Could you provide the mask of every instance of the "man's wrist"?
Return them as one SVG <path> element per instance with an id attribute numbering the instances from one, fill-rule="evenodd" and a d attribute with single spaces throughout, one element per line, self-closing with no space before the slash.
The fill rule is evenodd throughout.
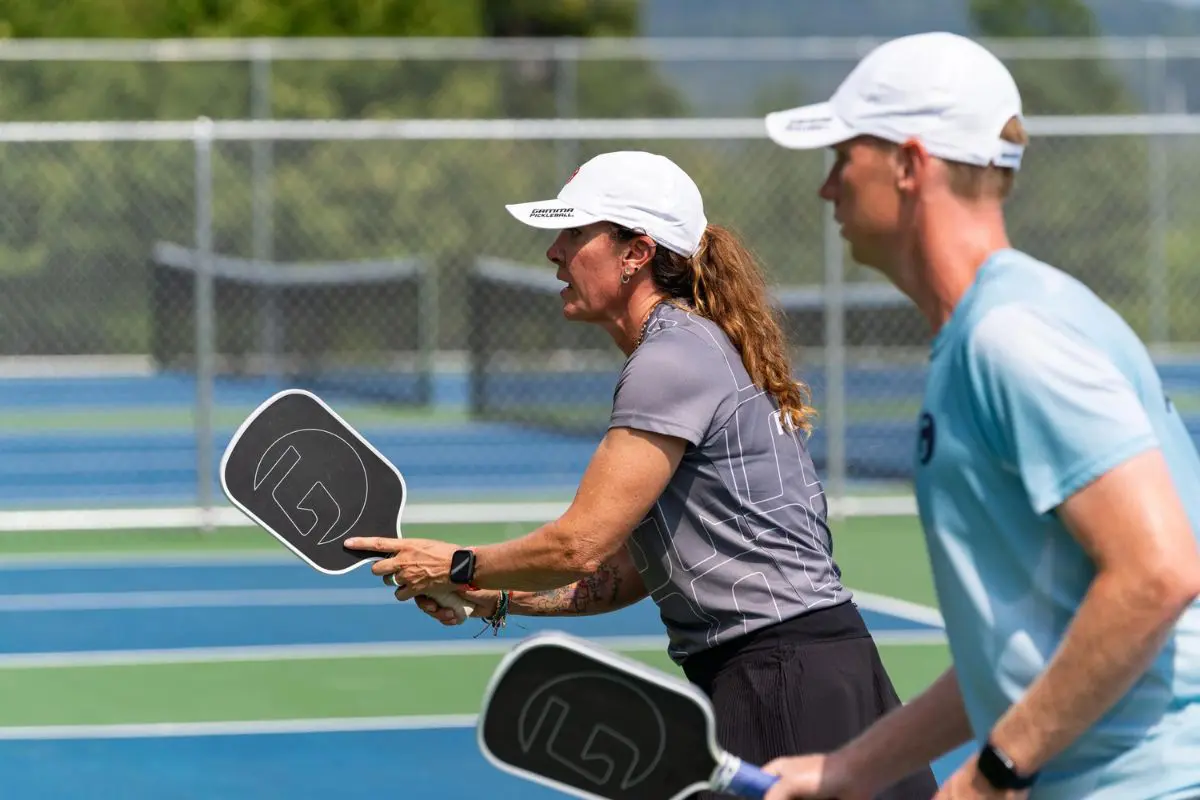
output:
<path id="1" fill-rule="evenodd" d="M 1023 769 L 1019 762 L 1002 746 L 990 737 L 980 749 L 976 757 L 976 769 L 992 787 L 1001 790 L 1019 790 L 1029 788 L 1035 784 L 1039 776 L 1037 771 Z"/>

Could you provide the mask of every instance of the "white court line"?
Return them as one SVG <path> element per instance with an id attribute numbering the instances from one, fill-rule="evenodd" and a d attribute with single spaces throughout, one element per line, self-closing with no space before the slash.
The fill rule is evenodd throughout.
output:
<path id="1" fill-rule="evenodd" d="M 305 566 L 303 561 L 280 547 L 280 550 L 207 552 L 166 552 L 144 553 L 99 552 L 92 554 L 74 552 L 60 556 L 49 555 L 45 553 L 0 555 L 0 570 L 67 570 L 90 569 L 122 569 L 151 567 L 168 568 L 187 568 L 211 566 L 229 567 L 269 565 Z"/>
<path id="2" fill-rule="evenodd" d="M 445 657 L 504 654 L 519 642 L 521 637 L 493 637 L 486 634 L 479 639 L 445 642 L 383 642 L 379 643 L 276 645 L 252 646 L 5 654 L 0 656 L 0 669 L 61 668 L 245 662 L 417 657 Z M 602 647 L 619 651 L 664 651 L 668 641 L 665 635 L 656 635 L 591 637 L 591 641 Z M 920 631 L 883 631 L 873 635 L 879 646 L 920 646 L 945 644 L 945 634 L 939 630 Z"/>
<path id="3" fill-rule="evenodd" d="M 85 531 L 140 529 L 174 529 L 186 531 L 204 526 L 253 528 L 256 524 L 239 509 L 225 504 L 207 510 L 193 507 L 9 510 L 0 511 L 0 531 Z M 570 504 L 566 501 L 534 501 L 530 502 L 470 502 L 418 503 L 405 508 L 402 524 L 545 523 L 561 516 Z M 827 499 L 831 516 L 911 516 L 916 513 L 916 502 L 911 494 L 851 497 Z"/>
<path id="4" fill-rule="evenodd" d="M 163 608 L 324 606 L 397 604 L 395 598 L 381 583 L 378 589 L 325 589 L 257 590 L 253 589 L 121 592 L 59 593 L 0 595 L 0 612 L 19 612 L 154 609 Z"/>
<path id="5" fill-rule="evenodd" d="M 317 606 L 375 605 L 395 602 L 390 594 L 380 589 L 369 588 L 354 589 L 225 590 L 201 590 L 122 592 L 52 593 L 0 595 L 0 612 L 75 611 L 163 608 Z M 855 603 L 862 609 L 879 612 L 925 625 L 944 628 L 944 619 L 938 609 L 892 597 L 854 590 Z"/>
<path id="6" fill-rule="evenodd" d="M 861 608 L 884 613 L 907 620 L 941 628 L 945 628 L 945 621 L 939 610 L 932 607 L 901 599 L 857 590 L 851 588 L 855 603 Z"/>
<path id="7" fill-rule="evenodd" d="M 239 509 L 223 505 L 207 510 L 196 507 L 114 509 L 60 509 L 0 511 L 0 531 L 87 531 L 141 529 L 196 529 L 208 524 L 218 528 L 228 527 L 253 528 L 256 524 Z M 569 505 L 565 502 L 531 502 L 525 503 L 503 502 L 468 502 L 464 503 L 421 503 L 405 507 L 402 524 L 543 523 L 559 517 Z"/>
<path id="8" fill-rule="evenodd" d="M 483 635 L 480 639 L 445 642 L 385 642 L 371 643 L 278 645 L 223 647 L 4 654 L 0 656 L 0 669 L 45 668 L 268 661 L 372 658 L 377 657 L 441 657 L 504 654 L 520 641 L 520 637 Z M 590 640 L 608 649 L 634 651 L 666 649 L 666 635 L 594 637 Z M 473 630 L 475 626 L 463 623 Z"/>
<path id="9" fill-rule="evenodd" d="M 872 637 L 879 646 L 911 646 L 940 645 L 948 642 L 944 630 L 900 630 L 898 631 L 882 631 L 873 633 Z"/>
<path id="10" fill-rule="evenodd" d="M 476 725 L 478 715 L 428 715 L 410 716 L 331 718 L 197 722 L 187 723 L 156 723 L 18 726 L 0 727 L 0 740 L 98 739 L 203 736 L 281 734 L 429 729 L 434 728 L 468 728 Z"/>

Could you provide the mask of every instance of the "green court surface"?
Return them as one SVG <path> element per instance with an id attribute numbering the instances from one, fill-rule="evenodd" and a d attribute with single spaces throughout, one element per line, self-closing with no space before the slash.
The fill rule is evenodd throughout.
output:
<path id="1" fill-rule="evenodd" d="M 35 653 L 37 660 L 22 663 L 20 655 L 0 659 L 0 726 L 26 726 L 366 717 L 375 716 L 476 714 L 488 679 L 507 644 L 502 638 L 522 635 L 515 626 L 498 639 L 487 635 L 474 639 L 475 627 L 432 652 L 373 653 L 361 650 L 264 653 L 242 656 L 199 645 L 180 655 L 130 648 L 109 664 L 72 652 Z M 176 565 L 194 561 L 214 562 L 227 557 L 234 563 L 265 557 L 291 558 L 273 538 L 254 527 L 213 531 L 169 530 L 24 532 L 0 534 L 0 558 L 6 571 L 55 567 L 67 587 L 72 571 L 88 572 L 88 565 L 115 565 L 149 572 L 157 569 L 155 557 Z M 916 520 L 911 517 L 851 518 L 835 526 L 835 554 L 848 587 L 872 595 L 933 607 L 934 597 L 924 546 Z M 902 697 L 908 698 L 923 688 L 950 663 L 947 649 L 936 636 L 918 641 L 880 644 L 881 652 Z M 484 543 L 522 534 L 530 527 L 514 524 L 406 525 L 405 536 L 439 538 L 462 544 Z M 621 650 L 673 674 L 681 674 L 657 642 L 642 642 Z M 37 627 L 49 612 L 7 609 L 8 625 Z M 69 595 L 82 598 L 77 624 L 90 625 L 107 606 L 88 607 L 88 595 Z M 350 616 L 372 610 L 349 603 L 336 612 Z M 118 627 L 126 623 L 106 617 L 103 624 Z M 356 586 L 378 579 L 360 574 Z M 121 595 L 120 585 L 105 590 Z"/>

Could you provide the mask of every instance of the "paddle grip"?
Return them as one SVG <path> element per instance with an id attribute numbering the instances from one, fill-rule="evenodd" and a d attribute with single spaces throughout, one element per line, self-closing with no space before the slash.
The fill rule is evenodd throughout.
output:
<path id="1" fill-rule="evenodd" d="M 471 616 L 474 606 L 469 602 L 451 590 L 439 590 L 424 593 L 441 606 L 455 610 L 459 623 L 463 622 L 466 618 Z"/>
<path id="2" fill-rule="evenodd" d="M 756 800 L 761 800 L 769 789 L 779 780 L 778 776 L 769 774 L 754 766 L 740 761 L 735 772 L 727 778 L 726 791 L 736 796 Z"/>

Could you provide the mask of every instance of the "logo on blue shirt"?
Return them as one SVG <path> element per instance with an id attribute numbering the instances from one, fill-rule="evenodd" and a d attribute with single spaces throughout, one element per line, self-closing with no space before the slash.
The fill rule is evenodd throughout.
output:
<path id="1" fill-rule="evenodd" d="M 934 454 L 935 444 L 935 426 L 933 418 L 928 412 L 922 412 L 920 419 L 918 445 L 918 455 L 921 465 L 927 464 Z"/>

